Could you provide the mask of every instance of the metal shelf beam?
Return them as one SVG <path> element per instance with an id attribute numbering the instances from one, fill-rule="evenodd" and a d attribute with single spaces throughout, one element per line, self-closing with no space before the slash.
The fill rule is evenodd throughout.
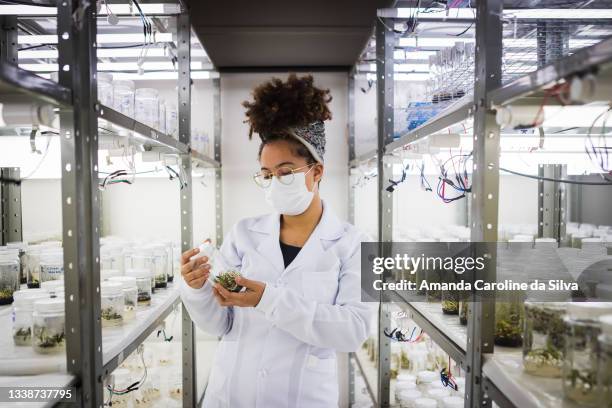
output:
<path id="1" fill-rule="evenodd" d="M 0 63 L 0 101 L 4 95 L 24 94 L 36 100 L 64 106 L 70 106 L 72 102 L 71 90 L 52 81 L 40 77 L 28 71 L 22 69 L 12 64 L 11 63 Z"/>
<path id="2" fill-rule="evenodd" d="M 584 48 L 567 57 L 560 59 L 536 71 L 530 73 L 489 92 L 489 99 L 492 106 L 498 106 L 508 104 L 520 98 L 529 96 L 558 81 L 574 75 L 593 71 L 600 70 L 602 65 L 612 63 L 612 38 L 608 38 L 590 47 Z"/>
<path id="3" fill-rule="evenodd" d="M 366 364 L 365 362 L 363 363 L 360 361 L 358 353 L 351 353 L 351 356 L 354 360 L 363 378 L 366 385 L 367 390 L 373 403 L 373 404 L 377 405 L 377 400 L 376 396 L 374 392 L 374 388 L 377 384 L 370 384 L 369 376 L 366 371 L 364 364 Z"/>

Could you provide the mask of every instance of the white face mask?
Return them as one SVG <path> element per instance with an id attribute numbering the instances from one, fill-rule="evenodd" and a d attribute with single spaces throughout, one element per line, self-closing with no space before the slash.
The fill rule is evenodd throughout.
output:
<path id="1" fill-rule="evenodd" d="M 287 185 L 282 183 L 275 177 L 273 177 L 270 186 L 265 189 L 265 199 L 275 210 L 281 214 L 288 215 L 298 215 L 304 213 L 312 201 L 314 196 L 314 192 L 308 190 L 306 184 L 306 173 L 300 172 L 294 174 L 294 179 L 292 183 Z M 281 177 L 292 177 L 291 175 Z"/>

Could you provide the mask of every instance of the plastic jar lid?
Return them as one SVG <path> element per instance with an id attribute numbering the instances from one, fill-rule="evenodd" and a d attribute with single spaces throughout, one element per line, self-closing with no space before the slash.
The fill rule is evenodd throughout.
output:
<path id="1" fill-rule="evenodd" d="M 400 390 L 404 390 L 412 389 L 416 388 L 416 384 L 415 381 L 407 381 L 401 380 L 403 381 L 397 381 L 396 384 L 396 389 Z"/>
<path id="2" fill-rule="evenodd" d="M 463 408 L 464 406 L 464 401 L 462 398 L 454 396 L 450 396 L 452 397 L 446 397 L 442 399 L 442 404 L 444 408 Z"/>
<path id="3" fill-rule="evenodd" d="M 568 313 L 570 318 L 578 320 L 587 320 L 598 321 L 599 317 L 608 314 L 612 314 L 612 302 L 572 302 L 568 304 Z"/>
<path id="4" fill-rule="evenodd" d="M 140 268 L 134 268 L 132 269 L 127 269 L 125 273 L 126 276 L 131 276 L 137 278 L 135 279 L 144 278 L 149 278 L 151 277 L 151 273 L 148 269 Z"/>
<path id="5" fill-rule="evenodd" d="M 429 398 L 418 398 L 413 401 L 413 404 L 414 408 L 436 408 L 437 406 L 437 401 L 433 399 Z"/>
<path id="6" fill-rule="evenodd" d="M 59 280 L 55 280 L 45 281 L 41 282 L 40 287 L 48 292 L 52 292 L 57 290 L 59 288 L 64 286 L 64 280 L 62 279 L 57 279 Z"/>
<path id="7" fill-rule="evenodd" d="M 121 276 L 121 271 L 117 269 L 102 269 L 100 272 L 101 280 L 107 280 L 112 279 L 112 278 Z"/>
<path id="8" fill-rule="evenodd" d="M 64 299 L 59 299 L 45 299 L 37 300 L 34 304 L 34 308 L 35 312 L 40 313 L 46 314 L 53 313 L 64 313 Z"/>
<path id="9" fill-rule="evenodd" d="M 435 381 L 440 379 L 440 378 L 439 374 L 433 371 L 419 371 L 417 374 L 417 382 L 420 383 L 432 383 Z"/>
<path id="10" fill-rule="evenodd" d="M 442 398 L 445 397 L 450 396 L 450 389 L 444 388 L 434 388 L 427 390 L 427 396 L 433 398 L 437 400 Z"/>
<path id="11" fill-rule="evenodd" d="M 422 397 L 422 393 L 415 389 L 413 390 L 408 390 L 402 391 L 399 395 L 400 401 L 414 401 L 414 400 Z"/>
<path id="12" fill-rule="evenodd" d="M 106 281 L 101 283 L 101 294 L 104 296 L 117 296 L 122 294 L 123 289 L 123 285 L 121 282 L 107 281 Z"/>
<path id="13" fill-rule="evenodd" d="M 118 282 L 122 284 L 122 290 L 136 289 L 137 287 L 136 281 L 136 277 L 132 276 L 116 276 L 109 278 L 110 283 L 111 282 Z"/>
<path id="14" fill-rule="evenodd" d="M 612 314 L 605 314 L 607 315 L 600 316 L 599 319 L 601 326 L 602 334 L 606 335 L 607 336 L 612 336 Z"/>
<path id="15" fill-rule="evenodd" d="M 15 307 L 28 308 L 32 308 L 35 301 L 42 299 L 49 298 L 49 294 L 46 290 L 42 289 L 27 289 L 23 290 L 15 291 L 13 294 L 14 301 L 13 306 Z"/>
<path id="16" fill-rule="evenodd" d="M 416 376 L 411 374 L 398 374 L 396 379 L 398 383 L 401 382 L 410 382 L 415 383 L 416 381 Z"/>

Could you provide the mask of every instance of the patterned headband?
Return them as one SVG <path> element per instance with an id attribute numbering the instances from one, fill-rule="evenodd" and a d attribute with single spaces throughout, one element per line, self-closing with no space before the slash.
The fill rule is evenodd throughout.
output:
<path id="1" fill-rule="evenodd" d="M 310 124 L 304 127 L 291 128 L 290 131 L 294 137 L 304 145 L 314 157 L 316 161 L 322 164 L 325 151 L 326 138 L 325 137 L 325 125 L 321 120 Z"/>

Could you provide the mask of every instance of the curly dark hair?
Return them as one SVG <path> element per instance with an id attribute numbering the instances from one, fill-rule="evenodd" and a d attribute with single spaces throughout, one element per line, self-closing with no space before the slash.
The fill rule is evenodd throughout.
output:
<path id="1" fill-rule="evenodd" d="M 244 101 L 242 105 L 246 108 L 247 121 L 250 125 L 249 139 L 252 137 L 253 132 L 264 135 L 285 130 L 291 127 L 302 127 L 317 121 L 323 121 L 331 119 L 331 113 L 327 105 L 332 100 L 329 89 L 321 89 L 314 86 L 313 75 L 298 77 L 292 73 L 285 82 L 277 78 L 271 80 L 256 87 L 253 92 L 254 101 Z"/>

